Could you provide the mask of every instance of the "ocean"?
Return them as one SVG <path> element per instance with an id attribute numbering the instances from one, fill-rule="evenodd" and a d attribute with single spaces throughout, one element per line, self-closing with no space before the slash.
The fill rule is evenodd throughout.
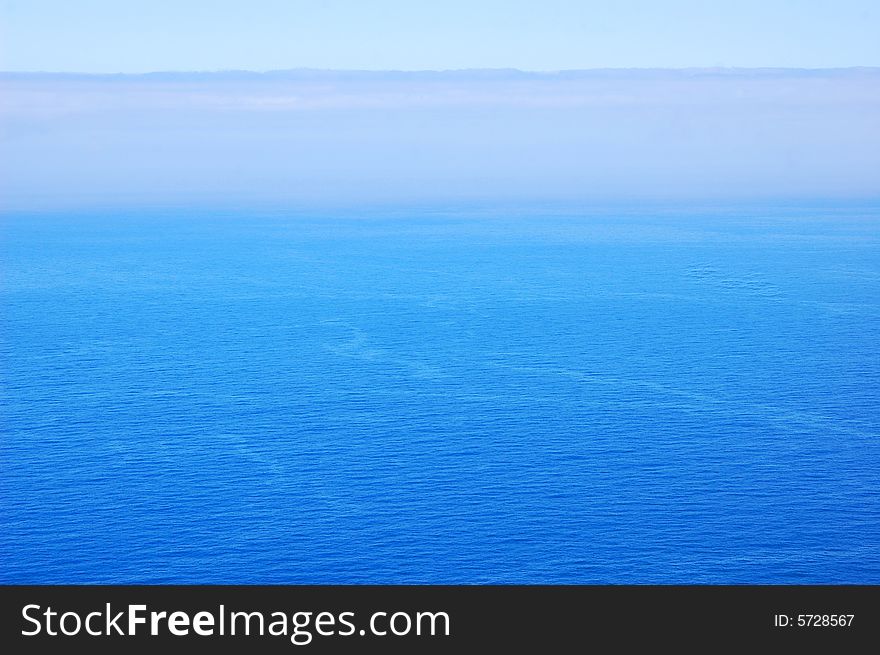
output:
<path id="1" fill-rule="evenodd" d="M 6 212 L 0 219 L 0 404 L 0 583 L 880 583 L 880 206 L 653 207 L 630 208 L 426 207 L 323 210 L 172 209 L 76 212 Z"/>

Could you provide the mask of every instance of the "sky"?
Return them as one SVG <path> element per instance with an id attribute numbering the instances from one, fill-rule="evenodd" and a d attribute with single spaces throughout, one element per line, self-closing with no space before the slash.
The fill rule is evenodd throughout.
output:
<path id="1" fill-rule="evenodd" d="M 247 0 L 0 0 L 0 71 L 71 71 L 92 73 L 247 69 L 256 71 L 297 68 L 393 70 L 437 70 L 471 68 L 516 68 L 535 71 L 615 67 L 793 67 L 818 68 L 880 65 L 880 3 L 875 0 L 761 0 L 714 1 L 698 0 L 623 0 L 592 2 L 585 0 Z"/>

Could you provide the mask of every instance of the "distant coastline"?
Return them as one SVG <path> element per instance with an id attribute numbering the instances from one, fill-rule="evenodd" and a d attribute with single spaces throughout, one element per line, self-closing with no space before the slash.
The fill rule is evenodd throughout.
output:
<path id="1" fill-rule="evenodd" d="M 244 70 L 166 71 L 154 71 L 138 73 L 86 73 L 74 71 L 0 71 L 0 79 L 21 79 L 31 77 L 42 79 L 129 79 L 134 80 L 157 79 L 178 80 L 182 79 L 289 80 L 348 80 L 352 79 L 379 80 L 564 80 L 622 78 L 626 79 L 712 77 L 806 77 L 810 78 L 880 76 L 880 67 L 857 66 L 853 67 L 814 68 L 764 67 L 757 68 L 737 67 L 637 68 L 599 68 L 550 71 L 535 71 L 512 68 L 480 68 L 433 70 L 397 70 L 296 68 L 260 71 Z"/>

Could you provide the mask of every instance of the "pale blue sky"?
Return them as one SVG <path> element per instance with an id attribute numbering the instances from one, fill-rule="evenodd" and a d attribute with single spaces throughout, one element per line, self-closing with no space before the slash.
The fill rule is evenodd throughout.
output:
<path id="1" fill-rule="evenodd" d="M 601 2 L 570 0 L 449 0 L 424 2 L 408 0 L 0 0 L 0 69 L 10 71 L 141 72 L 163 70 L 282 69 L 303 67 L 346 69 L 442 69 L 513 67 L 532 71 L 604 67 L 778 66 L 815 68 L 880 65 L 880 2 L 873 0 L 741 0 L 727 2 L 698 0 L 620 0 Z"/>

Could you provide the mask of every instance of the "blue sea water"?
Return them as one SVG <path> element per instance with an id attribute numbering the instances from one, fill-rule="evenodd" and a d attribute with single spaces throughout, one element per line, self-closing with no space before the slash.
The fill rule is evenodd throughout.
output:
<path id="1" fill-rule="evenodd" d="M 880 583 L 880 208 L 824 207 L 603 210 L 475 209 L 366 211 L 185 211 L 7 214 L 2 217 L 2 437 L 0 451 L 0 583 Z"/>

